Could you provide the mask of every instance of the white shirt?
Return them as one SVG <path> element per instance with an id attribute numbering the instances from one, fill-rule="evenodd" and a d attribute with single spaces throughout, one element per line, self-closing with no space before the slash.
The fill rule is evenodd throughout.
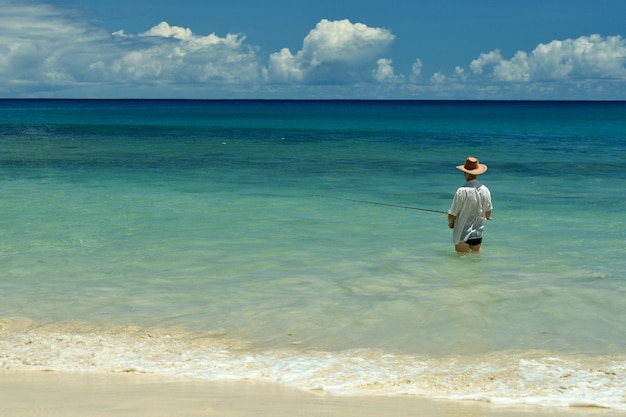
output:
<path id="1" fill-rule="evenodd" d="M 470 180 L 461 187 L 457 189 L 448 213 L 456 217 L 453 233 L 453 241 L 455 245 L 470 239 L 482 238 L 486 218 L 485 213 L 493 209 L 489 189 L 475 180 Z"/>

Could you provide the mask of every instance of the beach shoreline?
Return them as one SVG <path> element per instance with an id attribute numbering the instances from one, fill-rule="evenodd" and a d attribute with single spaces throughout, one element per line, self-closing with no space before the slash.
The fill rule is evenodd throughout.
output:
<path id="1" fill-rule="evenodd" d="M 392 417 L 397 416 L 436 416 L 496 417 L 549 416 L 554 417 L 577 416 L 591 417 L 602 416 L 622 416 L 626 413 L 615 410 L 587 407 L 561 408 L 557 407 L 513 406 L 495 405 L 473 401 L 434 400 L 407 396 L 392 397 L 384 396 L 338 396 L 320 392 L 304 391 L 286 387 L 277 384 L 252 381 L 209 381 L 155 377 L 150 375 L 132 374 L 77 373 L 18 371 L 1 370 L 0 375 L 0 415 L 36 416 L 41 417 L 62 415 L 66 417 L 83 416 L 100 417 L 117 416 L 149 417 L 164 416 L 209 416 L 242 417 L 264 415 L 283 417 L 292 416 Z"/>

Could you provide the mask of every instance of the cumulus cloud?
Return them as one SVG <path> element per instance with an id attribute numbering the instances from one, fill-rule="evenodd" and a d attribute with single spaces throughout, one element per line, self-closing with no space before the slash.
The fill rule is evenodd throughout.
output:
<path id="1" fill-rule="evenodd" d="M 539 44 L 529 52 L 521 50 L 506 58 L 498 48 L 481 54 L 469 64 L 469 71 L 457 65 L 452 73 L 435 72 L 430 79 L 420 81 L 419 77 L 411 76 L 409 81 L 419 85 L 419 92 L 427 91 L 441 98 L 449 97 L 483 99 L 621 99 L 626 89 L 626 40 L 620 36 L 611 36 L 605 37 L 596 34 L 573 39 L 557 40 Z"/>
<path id="2" fill-rule="evenodd" d="M 483 74 L 483 68 L 495 65 L 504 60 L 500 52 L 501 51 L 497 49 L 488 53 L 483 53 L 476 59 L 472 61 L 470 67 L 474 74 Z"/>
<path id="3" fill-rule="evenodd" d="M 395 74 L 392 64 L 392 60 L 384 58 L 382 58 L 377 61 L 378 67 L 377 69 L 373 71 L 373 76 L 375 80 L 381 83 L 402 83 L 404 80 L 404 76 Z"/>
<path id="4" fill-rule="evenodd" d="M 250 97 L 249 91 L 258 92 L 256 97 L 268 97 L 279 92 L 281 97 L 338 97 L 339 90 L 344 98 L 380 98 L 372 95 L 382 92 L 389 98 L 622 98 L 626 87 L 626 40 L 620 36 L 588 35 L 574 39 L 554 40 L 505 58 L 498 48 L 482 54 L 465 66 L 457 66 L 450 73 L 436 67 L 433 73 L 425 74 L 423 61 L 417 58 L 404 74 L 398 73 L 393 60 L 384 56 L 395 37 L 389 30 L 347 20 L 321 20 L 303 40 L 301 49 L 293 52 L 287 48 L 264 54 L 242 34 L 196 34 L 191 29 L 162 22 L 133 35 L 122 29 L 112 33 L 82 21 L 78 13 L 34 1 L 0 0 L 0 97 L 185 97 L 189 98 L 232 97 L 232 92 L 240 92 L 239 97 Z M 380 88 L 371 88 L 372 84 L 380 84 Z"/>
<path id="5" fill-rule="evenodd" d="M 371 67 L 367 66 L 388 47 L 395 37 L 390 31 L 380 28 L 373 28 L 361 23 L 353 23 L 348 20 L 332 21 L 323 19 L 316 26 L 304 39 L 302 49 L 294 54 L 286 47 L 279 52 L 270 55 L 268 74 L 269 80 L 276 82 L 339 83 L 355 80 L 355 75 Z"/>
<path id="6" fill-rule="evenodd" d="M 193 33 L 189 28 L 185 28 L 173 26 L 171 26 L 166 22 L 162 22 L 139 36 L 149 36 L 170 37 L 182 40 L 188 40 L 193 38 Z M 218 38 L 214 35 L 208 38 L 218 40 Z"/>
<path id="7" fill-rule="evenodd" d="M 447 81 L 448 77 L 446 77 L 443 73 L 439 72 L 435 72 L 431 78 L 431 82 L 435 84 L 441 84 Z"/>
<path id="8" fill-rule="evenodd" d="M 170 25 L 163 22 L 138 35 L 129 35 L 122 30 L 109 34 L 100 29 L 81 23 L 66 11 L 61 12 L 48 5 L 31 3 L 20 4 L 4 0 L 0 16 L 0 25 L 4 29 L 0 38 L 0 94 L 7 96 L 35 94 L 46 96 L 47 92 L 70 90 L 76 91 L 80 94 L 89 94 L 105 85 L 110 89 L 118 85 L 121 90 L 140 87 L 184 86 L 194 84 L 198 87 L 214 85 L 235 84 L 242 86 L 257 82 L 261 77 L 262 65 L 253 48 L 245 44 L 245 36 L 229 34 L 223 37 L 212 34 L 205 36 L 197 36 L 189 29 Z"/>
<path id="9" fill-rule="evenodd" d="M 0 92 L 20 91 L 31 86 L 43 86 L 69 82 L 81 78 L 81 66 L 95 54 L 94 47 L 108 36 L 104 31 L 73 21 L 72 16 L 61 13 L 49 5 L 23 3 L 1 2 L 0 25 L 3 29 L 0 38 Z"/>
<path id="10" fill-rule="evenodd" d="M 196 34 L 190 28 L 175 26 L 163 21 L 139 34 L 130 34 L 122 29 L 111 34 L 81 21 L 79 16 L 46 4 L 1 0 L 0 26 L 4 28 L 0 37 L 0 92 L 2 96 L 47 95 L 63 95 L 62 91 L 72 91 L 72 95 L 90 95 L 115 91 L 127 93 L 132 89 L 144 91 L 162 89 L 160 94 L 165 95 L 171 90 L 192 91 L 217 89 L 254 87 L 259 88 L 276 83 L 317 84 L 351 84 L 367 79 L 386 83 L 402 81 L 402 75 L 395 75 L 390 60 L 376 61 L 395 37 L 390 31 L 344 20 L 337 21 L 321 20 L 303 41 L 303 49 L 293 54 L 287 48 L 269 55 L 269 59 L 258 55 L 259 48 L 246 42 L 246 36 L 235 34 L 219 36 L 214 33 L 205 36 Z"/>
<path id="11" fill-rule="evenodd" d="M 418 82 L 421 78 L 423 64 L 422 62 L 418 57 L 415 62 L 412 64 L 410 77 L 409 78 L 411 82 Z"/>
<path id="12" fill-rule="evenodd" d="M 200 82 L 248 83 L 257 81 L 261 72 L 259 60 L 253 49 L 244 44 L 245 36 L 229 34 L 222 38 L 214 34 L 203 36 L 196 35 L 188 28 L 171 26 L 166 22 L 162 22 L 147 31 L 135 36 L 120 31 L 112 34 L 122 42 L 116 45 L 120 49 L 119 53 L 92 64 L 92 68 L 97 68 L 115 77 L 124 77 L 129 80 L 157 80 L 163 83 L 179 82 L 183 83 Z"/>
<path id="13" fill-rule="evenodd" d="M 532 52 L 518 51 L 511 59 L 504 59 L 498 49 L 481 55 L 471 63 L 470 68 L 474 75 L 481 75 L 485 73 L 492 76 L 494 80 L 504 82 L 531 82 L 591 80 L 604 80 L 613 79 L 626 80 L 626 69 L 624 65 L 626 54 L 626 40 L 619 36 L 605 37 L 596 34 L 589 36 L 583 36 L 576 39 L 556 40 L 546 44 L 539 44 Z"/>

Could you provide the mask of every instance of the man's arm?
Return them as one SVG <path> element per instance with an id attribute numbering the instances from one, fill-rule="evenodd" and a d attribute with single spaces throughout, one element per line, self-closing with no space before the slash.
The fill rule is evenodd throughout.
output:
<path id="1" fill-rule="evenodd" d="M 448 227 L 452 229 L 454 228 L 455 220 L 456 220 L 456 216 L 452 215 L 453 214 L 448 214 Z"/>

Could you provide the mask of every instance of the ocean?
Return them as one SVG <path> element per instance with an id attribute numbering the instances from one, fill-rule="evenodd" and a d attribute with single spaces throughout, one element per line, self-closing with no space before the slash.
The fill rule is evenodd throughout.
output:
<path id="1" fill-rule="evenodd" d="M 626 102 L 351 101 L 31 100 L 0 100 L 0 370 L 136 373 L 204 380 L 256 380 L 342 395 L 410 395 L 436 399 L 489 401 L 494 404 L 529 404 L 547 407 L 592 406 L 626 410 L 626 227 Z M 486 224 L 482 255 L 457 256 L 445 216 L 455 190 L 465 181 L 456 167 L 472 154 L 490 167 L 479 179 L 492 190 L 494 220 Z"/>

